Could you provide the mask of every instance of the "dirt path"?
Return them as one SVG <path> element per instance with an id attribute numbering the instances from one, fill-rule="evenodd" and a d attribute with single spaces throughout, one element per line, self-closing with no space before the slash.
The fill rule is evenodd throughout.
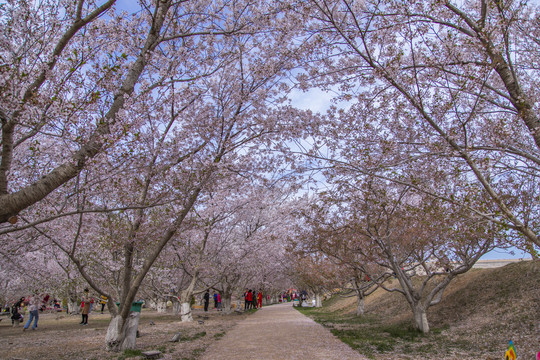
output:
<path id="1" fill-rule="evenodd" d="M 220 340 L 210 346 L 204 354 L 202 358 L 213 359 L 239 359 L 246 360 L 295 359 L 366 359 L 335 337 L 325 328 L 292 308 L 291 303 L 286 303 L 263 308 L 239 323 Z"/>

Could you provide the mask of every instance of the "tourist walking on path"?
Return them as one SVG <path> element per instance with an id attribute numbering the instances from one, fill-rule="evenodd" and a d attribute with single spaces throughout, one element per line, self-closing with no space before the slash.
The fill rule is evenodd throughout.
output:
<path id="1" fill-rule="evenodd" d="M 256 295 L 255 290 L 253 290 L 252 295 L 251 307 L 252 309 L 256 309 L 257 307 L 257 293 Z"/>
<path id="2" fill-rule="evenodd" d="M 30 297 L 28 310 L 29 308 L 29 318 L 27 322 L 23 327 L 23 331 L 27 330 L 32 322 L 33 319 L 35 321 L 34 322 L 32 326 L 32 330 L 36 330 L 39 317 L 39 309 L 41 305 L 41 302 L 39 294 L 35 294 L 31 297 Z"/>
<path id="3" fill-rule="evenodd" d="M 209 303 L 209 299 L 210 295 L 209 296 L 209 291 L 208 289 L 204 295 L 204 311 L 207 312 L 208 310 Z"/>
<path id="4" fill-rule="evenodd" d="M 217 308 L 218 304 L 217 306 L 218 303 L 217 298 L 218 300 L 218 296 L 216 292 L 215 291 L 213 295 L 214 303 L 214 308 Z"/>

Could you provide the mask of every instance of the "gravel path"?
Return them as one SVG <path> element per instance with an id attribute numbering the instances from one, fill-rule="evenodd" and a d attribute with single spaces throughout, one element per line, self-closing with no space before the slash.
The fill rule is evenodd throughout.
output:
<path id="1" fill-rule="evenodd" d="M 239 323 L 220 340 L 210 346 L 201 358 L 208 359 L 237 359 L 248 360 L 302 359 L 366 359 L 335 337 L 325 328 L 292 308 L 291 302 L 263 308 Z"/>

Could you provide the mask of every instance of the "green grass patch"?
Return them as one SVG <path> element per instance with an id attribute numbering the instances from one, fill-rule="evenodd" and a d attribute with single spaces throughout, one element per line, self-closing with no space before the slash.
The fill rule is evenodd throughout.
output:
<path id="1" fill-rule="evenodd" d="M 130 349 L 126 349 L 118 358 L 118 360 L 123 360 L 129 358 L 135 357 L 142 356 L 142 350 Z"/>
<path id="2" fill-rule="evenodd" d="M 182 336 L 179 340 L 184 342 L 187 341 L 193 341 L 202 337 L 206 336 L 206 332 L 204 331 L 195 334 L 191 336 Z"/>
<path id="3" fill-rule="evenodd" d="M 225 332 L 222 332 L 214 334 L 214 338 L 218 339 L 222 338 L 225 334 Z"/>

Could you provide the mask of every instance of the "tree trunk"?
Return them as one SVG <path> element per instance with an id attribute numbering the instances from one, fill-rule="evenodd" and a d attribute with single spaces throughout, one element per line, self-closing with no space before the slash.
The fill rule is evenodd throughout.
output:
<path id="1" fill-rule="evenodd" d="M 79 305 L 78 307 L 76 300 L 75 302 L 71 302 L 71 301 L 67 303 L 68 309 L 68 314 L 78 314 L 79 312 Z"/>
<path id="2" fill-rule="evenodd" d="M 193 320 L 190 302 L 182 302 L 181 305 L 181 310 L 180 314 L 181 318 L 181 322 L 192 322 Z"/>
<path id="3" fill-rule="evenodd" d="M 316 295 L 315 293 L 315 298 L 316 302 L 315 303 L 315 307 L 319 308 L 322 307 L 322 299 L 321 295 L 317 293 Z"/>
<path id="4" fill-rule="evenodd" d="M 173 301 L 173 312 L 176 316 L 177 315 L 180 313 L 181 309 L 181 305 L 179 301 Z"/>
<path id="5" fill-rule="evenodd" d="M 140 317 L 140 313 L 136 312 L 130 312 L 127 319 L 124 321 L 120 315 L 118 315 L 112 319 L 107 330 L 106 336 L 105 338 L 107 350 L 112 351 L 122 351 L 128 349 L 134 349 L 136 345 L 136 336 Z"/>
<path id="6" fill-rule="evenodd" d="M 223 313 L 227 314 L 231 313 L 231 306 L 232 298 L 231 300 L 232 294 L 226 294 L 224 293 L 221 299 L 222 303 L 221 304 Z"/>
<path id="7" fill-rule="evenodd" d="M 122 330 L 122 328 L 124 321 L 120 315 L 116 315 L 110 322 L 107 331 L 105 339 L 107 350 L 112 351 L 120 351 L 120 345 L 122 344 L 124 336 Z"/>
<path id="8" fill-rule="evenodd" d="M 365 311 L 365 304 L 364 297 L 360 295 L 357 295 L 357 305 L 356 314 L 357 316 L 361 316 L 364 315 Z"/>
<path id="9" fill-rule="evenodd" d="M 162 299 L 159 299 L 157 302 L 157 312 L 160 313 L 166 313 L 167 311 L 167 301 Z"/>
<path id="10" fill-rule="evenodd" d="M 241 300 L 237 300 L 236 302 L 236 306 L 235 311 L 237 311 L 241 312 L 242 310 L 242 302 Z"/>
<path id="11" fill-rule="evenodd" d="M 418 330 L 420 330 L 423 334 L 429 333 L 429 323 L 428 323 L 426 310 L 423 306 L 419 305 L 417 305 L 413 307 L 415 326 Z"/>

